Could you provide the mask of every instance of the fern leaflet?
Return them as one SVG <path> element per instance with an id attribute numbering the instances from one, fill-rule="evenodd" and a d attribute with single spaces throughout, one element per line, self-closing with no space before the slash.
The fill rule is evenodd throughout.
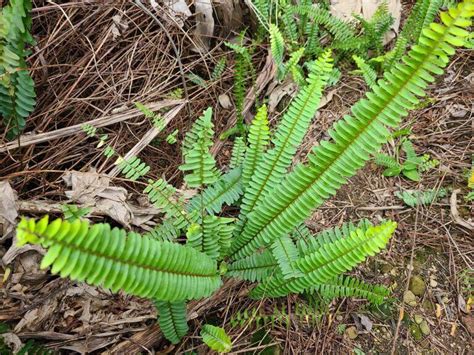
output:
<path id="1" fill-rule="evenodd" d="M 211 349 L 217 351 L 221 353 L 226 353 L 230 351 L 232 347 L 231 339 L 229 337 L 226 333 L 224 329 L 222 328 L 207 324 L 202 327 L 201 335 L 203 342 L 207 344 Z"/>

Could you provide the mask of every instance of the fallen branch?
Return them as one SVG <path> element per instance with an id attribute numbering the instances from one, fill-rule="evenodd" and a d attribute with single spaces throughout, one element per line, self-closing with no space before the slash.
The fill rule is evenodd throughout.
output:
<path id="1" fill-rule="evenodd" d="M 63 213 L 63 207 L 64 203 L 59 203 L 43 200 L 27 200 L 23 201 L 18 201 L 18 211 L 36 214 L 42 214 Z M 140 206 L 129 205 L 131 212 L 135 215 L 158 215 L 163 213 L 159 210 L 153 207 L 138 207 Z M 108 215 L 105 211 L 98 209 L 92 206 L 91 207 L 85 206 L 90 208 L 90 216 L 102 217 Z"/>
<path id="2" fill-rule="evenodd" d="M 49 132 L 42 133 L 31 135 L 22 135 L 16 140 L 8 143 L 0 147 L 0 153 L 13 149 L 21 147 L 25 147 L 30 145 L 49 141 L 55 139 L 76 134 L 82 131 L 81 125 L 89 124 L 95 127 L 103 127 L 141 116 L 142 112 L 135 108 L 109 115 L 83 123 L 63 128 Z M 162 108 L 179 105 L 183 104 L 184 100 L 165 100 L 146 105 L 151 111 L 156 111 Z"/>

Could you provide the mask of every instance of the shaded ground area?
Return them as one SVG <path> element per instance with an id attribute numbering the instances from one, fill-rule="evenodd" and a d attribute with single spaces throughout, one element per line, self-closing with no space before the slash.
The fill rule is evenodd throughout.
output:
<path id="1" fill-rule="evenodd" d="M 188 351 L 208 352 L 197 335 L 200 325 L 206 321 L 224 326 L 233 340 L 233 351 L 253 353 L 391 353 L 448 353 L 467 354 L 473 352 L 474 318 L 471 314 L 474 240 L 471 230 L 461 223 L 471 217 L 471 205 L 464 200 L 473 151 L 472 132 L 472 102 L 474 95 L 473 54 L 460 49 L 444 76 L 430 90 L 425 104 L 405 119 L 403 127 L 411 129 L 410 138 L 418 154 L 429 154 L 441 162 L 439 166 L 423 175 L 421 182 L 415 183 L 401 177 L 383 177 L 381 168 L 372 163 L 365 168 L 331 200 L 315 213 L 307 225 L 316 232 L 347 221 L 368 218 L 374 222 L 387 218 L 397 221 L 400 227 L 387 250 L 364 264 L 354 272 L 368 282 L 383 284 L 392 288 L 392 296 L 380 306 L 374 307 L 361 300 L 341 299 L 325 305 L 314 297 L 290 296 L 286 299 L 254 301 L 247 299 L 248 284 L 231 281 L 211 300 L 190 304 L 190 334 L 177 346 L 172 346 L 160 336 L 153 305 L 147 301 L 63 280 L 38 269 L 41 249 L 13 250 L 11 238 L 0 242 L 0 254 L 3 258 L 1 290 L 0 322 L 7 324 L 21 340 L 34 339 L 52 349 L 70 352 L 148 353 L 151 349 L 176 353 Z M 165 33 L 152 18 L 130 3 L 102 5 L 93 3 L 64 6 L 39 3 L 33 13 L 34 33 L 38 42 L 30 60 L 39 96 L 37 108 L 25 131 L 36 134 L 84 123 L 96 118 L 136 113 L 132 102 L 150 103 L 177 99 L 175 89 L 187 87 L 180 96 L 186 103 L 170 122 L 165 131 L 139 154 L 152 167 L 152 176 L 164 176 L 178 187 L 182 178 L 177 168 L 180 162 L 177 145 L 162 144 L 166 135 L 179 128 L 179 140 L 195 118 L 208 106 L 214 107 L 218 134 L 228 125 L 234 109 L 222 107 L 218 102 L 219 94 L 231 95 L 233 62 L 223 43 L 232 29 L 221 29 L 222 37 L 215 38 L 210 52 L 204 56 L 192 50 L 192 40 L 188 34 L 172 28 Z M 8 179 L 22 201 L 65 201 L 67 187 L 61 177 L 66 170 L 110 172 L 114 165 L 95 148 L 97 141 L 79 132 L 71 135 L 0 153 L 0 178 Z M 327 105 L 321 109 L 298 155 L 300 161 L 335 120 L 348 112 L 350 105 L 359 99 L 367 88 L 361 79 L 344 73 Z M 150 121 L 137 116 L 102 128 L 117 151 L 125 155 L 151 127 Z M 395 192 L 407 189 L 435 189 L 448 188 L 446 197 L 426 206 L 409 207 L 395 196 Z M 222 77 L 203 86 L 193 83 L 187 74 L 194 73 L 208 79 L 213 68 L 221 57 L 226 57 L 229 63 Z M 128 197 L 139 207 L 142 186 L 115 178 L 111 184 L 127 187 L 131 193 Z M 266 49 L 258 48 L 254 56 L 256 68 L 265 68 Z M 220 164 L 228 161 L 230 143 L 225 142 L 216 153 Z M 392 153 L 399 141 L 397 137 L 383 149 Z M 167 36 L 172 36 L 180 54 L 179 62 Z M 18 212 L 34 215 L 36 211 L 30 207 Z M 251 319 L 252 309 L 259 313 L 261 320 Z M 275 122 L 281 107 L 271 118 Z M 407 298 L 407 290 L 413 292 L 413 298 Z"/>

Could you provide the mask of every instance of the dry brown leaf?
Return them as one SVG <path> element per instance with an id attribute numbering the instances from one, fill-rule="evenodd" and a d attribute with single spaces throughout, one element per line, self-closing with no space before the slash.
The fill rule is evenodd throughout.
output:
<path id="1" fill-rule="evenodd" d="M 285 96 L 289 95 L 290 97 L 294 97 L 298 89 L 297 84 L 290 80 L 287 80 L 282 83 L 274 86 L 269 96 L 268 105 L 268 112 L 274 112 L 276 108 L 280 102 Z"/>
<path id="2" fill-rule="evenodd" d="M 225 109 L 229 109 L 232 108 L 232 104 L 230 99 L 228 95 L 226 94 L 222 94 L 218 96 L 218 100 L 220 105 Z"/>
<path id="3" fill-rule="evenodd" d="M 194 38 L 196 45 L 195 50 L 202 53 L 208 52 L 210 45 L 210 40 L 213 35 L 214 31 L 214 25 L 213 10 L 211 0 L 195 0 L 196 21 L 197 23 L 194 32 Z"/>
<path id="4" fill-rule="evenodd" d="M 15 226 L 15 221 L 18 216 L 16 203 L 17 199 L 17 194 L 11 187 L 8 181 L 0 181 L 0 242 L 11 236 Z"/>
<path id="5" fill-rule="evenodd" d="M 354 19 L 353 15 L 360 15 L 365 19 L 370 19 L 378 8 L 383 2 L 387 2 L 389 12 L 391 13 L 394 18 L 394 22 L 389 33 L 386 34 L 384 40 L 384 44 L 390 42 L 398 32 L 400 24 L 401 12 L 401 0 L 357 0 L 353 1 L 339 0 L 331 0 L 330 11 L 334 16 L 346 21 L 351 21 Z"/>
<path id="6" fill-rule="evenodd" d="M 43 255 L 45 254 L 45 250 L 41 246 L 28 244 L 20 247 L 17 246 L 16 237 L 15 237 L 12 244 L 8 250 L 2 258 L 2 262 L 4 265 L 8 265 L 12 263 L 18 256 L 30 251 L 34 251 Z M 26 270 L 31 272 L 37 269 L 37 264 L 34 270 L 30 269 Z M 31 262 L 25 261 L 26 264 L 31 266 Z"/>
<path id="7" fill-rule="evenodd" d="M 345 0 L 330 0 L 330 10 L 331 14 L 341 19 L 349 21 L 353 20 L 353 14 L 361 14 L 362 10 L 362 1 L 360 0 L 349 1 Z"/>
<path id="8" fill-rule="evenodd" d="M 47 321 L 52 315 L 59 311 L 57 308 L 59 304 L 58 299 L 64 295 L 60 292 L 55 294 L 51 297 L 44 300 L 46 301 L 38 307 L 31 310 L 26 313 L 23 317 L 16 325 L 14 329 L 15 333 L 18 333 L 24 330 L 28 330 L 32 331 L 41 330 L 43 321 Z"/>
<path id="9" fill-rule="evenodd" d="M 92 352 L 96 351 L 116 342 L 118 337 L 118 336 L 105 337 L 101 336 L 102 337 L 89 337 L 85 340 L 78 341 L 72 342 L 68 342 L 67 345 L 61 346 L 61 349 L 70 350 L 76 352 L 80 354 L 88 354 Z"/>
<path id="10" fill-rule="evenodd" d="M 89 172 L 82 172 L 72 171 L 65 174 L 63 178 L 66 183 L 71 189 L 65 192 L 66 196 L 75 202 L 85 206 L 91 206 L 112 218 L 126 227 L 129 227 L 133 219 L 133 214 L 130 207 L 127 202 L 128 193 L 126 189 L 119 187 L 110 186 L 110 178 L 106 176 L 101 176 L 93 170 Z"/>
<path id="11" fill-rule="evenodd" d="M 14 354 L 18 353 L 19 351 L 23 346 L 23 344 L 20 339 L 16 334 L 12 333 L 3 333 L 5 334 L 0 334 L 0 338 L 4 341 L 3 342 L 12 352 Z"/>
<path id="12" fill-rule="evenodd" d="M 192 15 L 191 11 L 190 11 L 188 6 L 184 0 L 165 0 L 164 3 L 165 9 L 167 9 L 166 13 L 171 18 L 171 24 L 177 25 L 181 28 L 184 24 L 184 21 Z M 152 5 L 156 11 L 159 11 L 158 3 L 152 1 Z"/>
<path id="13" fill-rule="evenodd" d="M 122 19 L 122 16 L 123 15 L 120 14 L 113 16 L 112 19 L 113 22 L 111 26 L 111 31 L 113 40 L 116 40 L 118 37 L 122 36 L 122 33 L 127 30 L 129 26 L 127 21 Z"/>

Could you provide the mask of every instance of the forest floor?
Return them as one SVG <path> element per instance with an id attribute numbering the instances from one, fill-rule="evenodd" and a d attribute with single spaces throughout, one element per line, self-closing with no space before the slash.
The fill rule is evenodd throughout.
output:
<path id="1" fill-rule="evenodd" d="M 418 154 L 428 154 L 440 162 L 439 166 L 423 175 L 419 183 L 400 177 L 383 177 L 382 168 L 370 163 L 314 215 L 307 225 L 315 232 L 347 221 L 391 219 L 398 222 L 398 229 L 387 250 L 366 262 L 354 272 L 370 283 L 378 283 L 391 287 L 392 295 L 381 305 L 376 307 L 358 299 L 339 299 L 322 308 L 317 303 L 300 315 L 294 306 L 309 301 L 301 296 L 290 296 L 283 299 L 254 301 L 246 297 L 250 284 L 228 280 L 223 289 L 210 300 L 190 304 L 190 332 L 179 345 L 173 346 L 163 339 L 156 324 L 156 311 L 149 301 L 61 279 L 37 267 L 43 250 L 30 246 L 17 249 L 10 235 L 0 236 L 0 324 L 10 329 L 8 341 L 17 347 L 31 338 L 51 349 L 65 353 L 160 353 L 207 352 L 198 335 L 201 324 L 210 320 L 223 326 L 232 339 L 235 353 L 279 354 L 326 353 L 385 354 L 468 354 L 474 351 L 474 319 L 472 305 L 474 242 L 471 205 L 463 199 L 468 194 L 467 179 L 473 152 L 472 123 L 474 90 L 473 51 L 459 50 L 444 74 L 430 89 L 425 104 L 405 118 L 402 128 L 411 128 L 409 136 Z M 222 104 L 222 99 L 232 96 L 232 56 L 223 42 L 235 28 L 223 28 L 206 55 L 192 50 L 192 38 L 184 31 L 171 27 L 164 32 L 149 15 L 130 3 L 104 5 L 74 2 L 60 5 L 44 4 L 33 9 L 33 34 L 37 41 L 30 62 L 38 93 L 37 108 L 29 120 L 24 141 L 13 141 L 7 146 L 0 140 L 0 179 L 8 182 L 17 195 L 15 206 L 19 215 L 40 216 L 45 213 L 61 216 L 60 204 L 79 191 L 67 184 L 78 175 L 63 178 L 67 171 L 95 172 L 110 175 L 113 214 L 97 211 L 92 220 L 122 221 L 122 225 L 149 225 L 154 216 L 147 214 L 140 185 L 115 176 L 112 161 L 103 156 L 95 138 L 88 138 L 81 130 L 59 131 L 65 128 L 106 117 L 107 124 L 102 129 L 117 152 L 124 154 L 131 150 L 152 127 L 133 106 L 133 102 L 171 107 L 171 119 L 164 131 L 138 154 L 151 168 L 152 177 L 164 176 L 177 187 L 182 185 L 182 177 L 177 167 L 181 163 L 177 145 L 165 144 L 164 137 L 178 128 L 180 140 L 194 120 L 206 107 L 213 106 L 217 135 L 228 126 L 235 107 Z M 316 118 L 297 156 L 301 161 L 335 120 L 343 116 L 367 89 L 362 78 L 344 72 L 341 80 L 326 93 L 327 102 Z M 407 206 L 394 194 L 404 189 L 447 189 L 446 196 L 429 205 Z M 261 99 L 274 81 L 267 59 L 267 49 L 263 45 L 255 51 L 253 58 L 257 73 L 267 77 L 258 94 Z M 220 79 L 201 86 L 190 80 L 190 72 L 207 78 L 214 65 L 224 56 L 229 64 Z M 225 165 L 230 155 L 231 142 L 226 142 L 214 149 L 220 165 Z M 253 309 L 268 316 L 258 324 L 245 318 Z M 167 36 L 172 36 L 180 53 L 179 62 Z M 280 104 L 270 116 L 273 124 L 283 109 Z M 122 211 L 116 204 L 136 207 L 130 215 Z M 184 89 L 181 100 L 171 96 L 178 87 Z M 395 150 L 396 139 L 384 148 L 388 152 Z"/>

